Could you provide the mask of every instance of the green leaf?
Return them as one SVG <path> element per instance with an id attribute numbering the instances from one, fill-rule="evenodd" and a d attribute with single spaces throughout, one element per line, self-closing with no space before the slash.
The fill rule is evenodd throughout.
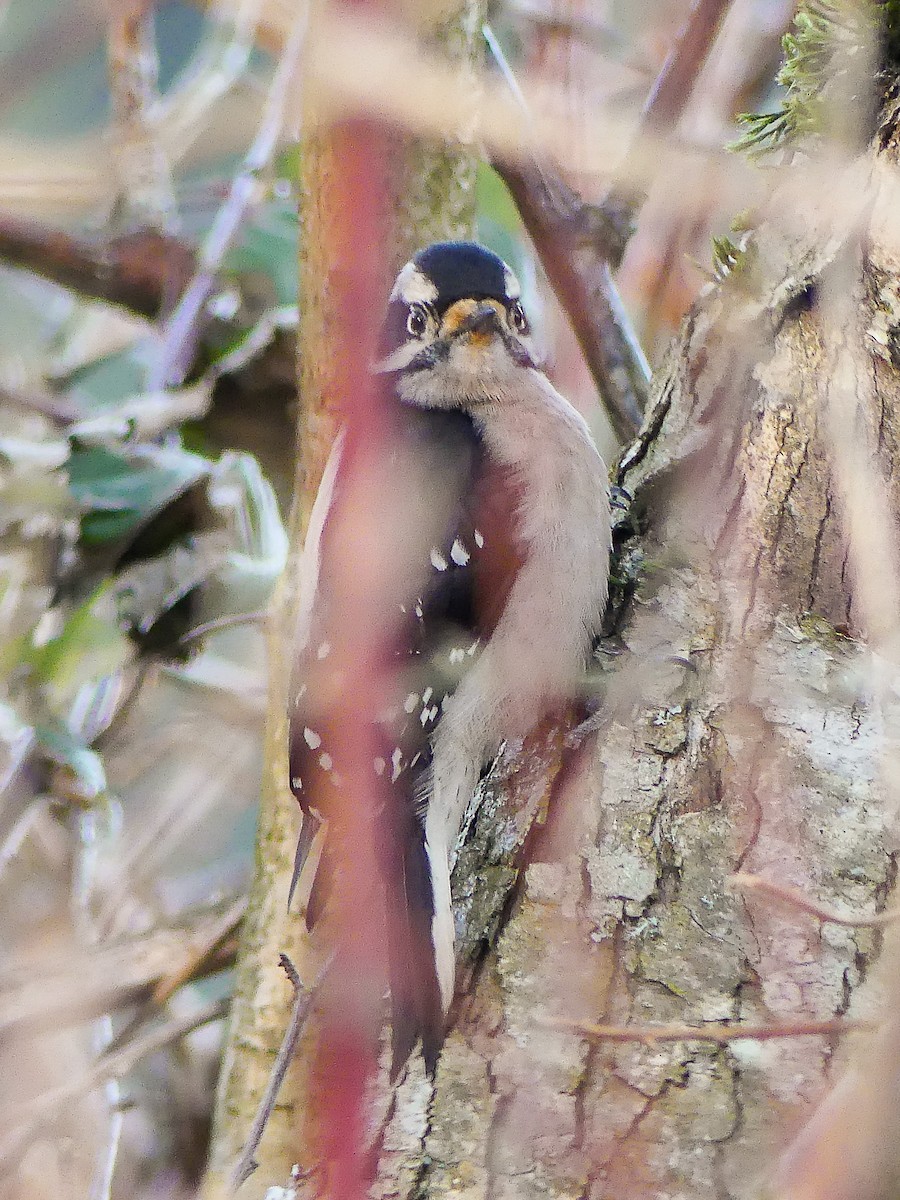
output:
<path id="1" fill-rule="evenodd" d="M 298 220 L 294 205 L 277 197 L 263 206 L 252 224 L 248 226 L 239 244 L 232 249 L 226 257 L 224 269 L 232 275 L 253 273 L 263 275 L 274 284 L 276 304 L 281 305 L 296 304 L 298 295 Z"/>
<path id="2" fill-rule="evenodd" d="M 28 658 L 38 679 L 58 693 L 71 694 L 83 683 L 103 678 L 121 668 L 128 657 L 127 645 L 116 621 L 114 605 L 110 602 L 105 613 L 98 610 L 112 591 L 111 583 L 104 583 L 68 616 L 59 634 L 41 645 L 31 647 Z"/>
<path id="3" fill-rule="evenodd" d="M 83 541 L 92 545 L 106 543 L 129 535 L 209 472 L 210 466 L 207 460 L 179 448 L 152 446 L 137 447 L 131 452 L 115 452 L 104 447 L 75 446 L 68 464 L 70 489 L 83 514 L 81 529 Z"/>
<path id="4" fill-rule="evenodd" d="M 89 797 L 95 797 L 108 790 L 104 766 L 101 757 L 76 737 L 62 720 L 35 726 L 35 734 L 40 747 L 51 760 L 70 769 L 77 779 L 82 791 Z"/>

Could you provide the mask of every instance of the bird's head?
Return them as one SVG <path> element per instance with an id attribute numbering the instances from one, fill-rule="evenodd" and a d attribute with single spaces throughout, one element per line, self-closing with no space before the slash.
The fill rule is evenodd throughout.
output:
<path id="1" fill-rule="evenodd" d="M 435 243 L 420 252 L 402 268 L 391 293 L 382 334 L 381 356 L 375 370 L 395 375 L 398 394 L 403 401 L 423 407 L 462 407 L 500 400 L 514 393 L 523 373 L 538 365 L 530 325 L 520 299 L 520 287 L 514 274 L 498 256 L 473 242 Z"/>

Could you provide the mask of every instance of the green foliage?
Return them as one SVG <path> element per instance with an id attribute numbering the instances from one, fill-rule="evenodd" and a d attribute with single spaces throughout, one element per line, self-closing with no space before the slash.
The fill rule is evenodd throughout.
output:
<path id="1" fill-rule="evenodd" d="M 106 773 L 101 756 L 83 743 L 63 721 L 53 720 L 46 723 L 38 724 L 35 729 L 36 739 L 45 756 L 51 761 L 68 768 L 79 786 L 79 790 L 86 799 L 98 797 L 106 791 Z"/>
<path id="2" fill-rule="evenodd" d="M 520 216 L 513 200 L 501 177 L 486 163 L 479 163 L 476 174 L 477 234 L 479 240 L 499 255 L 516 270 L 521 268 L 523 251 Z"/>
<path id="3" fill-rule="evenodd" d="M 721 281 L 740 267 L 742 259 L 742 251 L 731 239 L 726 236 L 712 238 L 714 276 Z"/>
<path id="4" fill-rule="evenodd" d="M 129 451 L 116 451 L 99 446 L 75 447 L 68 462 L 70 489 L 81 511 L 81 539 L 87 546 L 117 540 L 136 532 L 139 528 L 209 472 L 209 463 L 200 457 L 179 449 L 145 444 Z"/>
<path id="5" fill-rule="evenodd" d="M 771 112 L 741 114 L 738 119 L 744 132 L 732 145 L 732 149 L 757 155 L 786 148 L 803 138 L 821 131 L 825 120 L 828 93 L 848 77 L 848 66 L 856 49 L 869 46 L 873 38 L 883 34 L 881 43 L 896 44 L 899 22 L 900 2 L 893 0 L 888 4 L 880 4 L 873 0 L 804 0 L 795 16 L 792 28 L 783 38 L 784 59 L 776 81 L 785 90 L 780 108 Z"/>
<path id="6" fill-rule="evenodd" d="M 883 44 L 883 50 L 886 63 L 894 67 L 900 67 L 900 0 L 882 0 Z"/>
<path id="7" fill-rule="evenodd" d="M 224 268 L 228 276 L 242 278 L 252 274 L 267 281 L 274 290 L 277 305 L 296 305 L 298 290 L 298 267 L 296 247 L 298 228 L 295 200 L 276 197 L 260 209 L 254 221 L 248 226 L 240 243 L 233 248 L 226 257 Z"/>

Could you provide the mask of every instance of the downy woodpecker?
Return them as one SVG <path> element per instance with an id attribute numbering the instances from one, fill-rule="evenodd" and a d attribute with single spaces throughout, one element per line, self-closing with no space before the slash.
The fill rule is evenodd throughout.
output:
<path id="1" fill-rule="evenodd" d="M 610 518 L 607 472 L 581 416 L 553 387 L 539 366 L 517 279 L 501 259 L 474 243 L 438 243 L 421 251 L 400 271 L 387 305 L 380 360 L 372 367 L 382 378 L 393 423 L 388 479 L 403 480 L 406 519 L 396 533 L 409 577 L 397 582 L 397 654 L 388 666 L 394 699 L 378 722 L 383 749 L 371 769 L 390 792 L 381 869 L 385 889 L 401 897 L 407 920 L 390 951 L 395 1076 L 420 1037 L 427 1070 L 434 1071 L 454 990 L 454 927 L 449 880 L 462 823 L 483 771 L 505 740 L 520 739 L 575 694 L 603 614 L 607 594 Z M 328 654 L 326 603 L 330 503 L 341 485 L 341 445 L 339 440 L 323 479 L 304 553 L 300 647 L 290 718 L 290 783 L 304 813 L 291 891 L 327 813 L 313 808 L 314 775 L 332 770 L 332 757 L 316 719 L 313 679 Z M 326 841 L 306 910 L 309 924 L 320 914 L 333 864 Z"/>

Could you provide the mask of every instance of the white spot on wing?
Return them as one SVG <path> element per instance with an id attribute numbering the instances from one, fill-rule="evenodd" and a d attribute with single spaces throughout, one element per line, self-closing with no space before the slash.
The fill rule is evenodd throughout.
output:
<path id="1" fill-rule="evenodd" d="M 404 702 L 404 709 L 407 714 L 411 714 L 419 703 L 419 695 L 414 692 L 410 692 L 407 696 Z"/>
<path id="2" fill-rule="evenodd" d="M 483 548 L 484 544 L 484 538 L 482 532 L 475 528 L 474 533 L 474 539 L 478 548 Z"/>
<path id="3" fill-rule="evenodd" d="M 321 744 L 322 740 L 320 735 L 316 731 L 306 726 L 303 731 L 303 736 L 306 743 L 310 749 L 317 749 Z"/>
<path id="4" fill-rule="evenodd" d="M 319 764 L 324 771 L 331 771 L 333 764 L 333 758 L 327 753 L 323 752 L 319 757 Z"/>
<path id="5" fill-rule="evenodd" d="M 422 694 L 422 701 L 423 705 L 428 704 L 433 694 L 433 688 L 429 685 Z"/>
<path id="6" fill-rule="evenodd" d="M 430 555 L 430 560 L 435 569 L 439 571 L 443 571 L 447 569 L 448 563 L 446 559 L 436 548 L 432 548 Z"/>
<path id="7" fill-rule="evenodd" d="M 450 552 L 450 556 L 454 563 L 460 566 L 465 566 L 470 559 L 470 555 L 458 537 L 454 541 Z"/>
<path id="8" fill-rule="evenodd" d="M 386 763 L 383 757 L 376 757 L 373 761 L 374 769 L 377 776 L 382 776 L 386 768 Z"/>
<path id="9" fill-rule="evenodd" d="M 392 770 L 392 782 L 396 781 L 402 771 L 403 757 L 402 752 L 399 747 L 394 750 L 391 758 Z"/>
<path id="10" fill-rule="evenodd" d="M 319 646 L 317 650 L 317 658 L 320 660 L 327 658 L 331 651 L 332 647 L 328 641 L 323 641 Z"/>

